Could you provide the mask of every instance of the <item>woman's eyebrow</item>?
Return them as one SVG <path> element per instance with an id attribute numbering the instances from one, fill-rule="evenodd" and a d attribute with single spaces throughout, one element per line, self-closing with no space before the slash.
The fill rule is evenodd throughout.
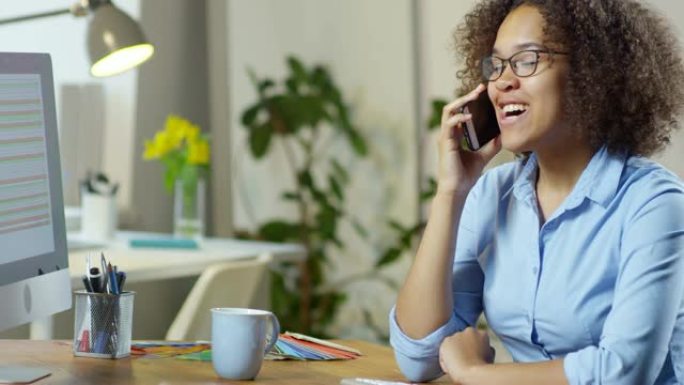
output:
<path id="1" fill-rule="evenodd" d="M 542 44 L 534 42 L 527 42 L 525 43 L 521 43 L 514 46 L 513 47 L 514 51 L 517 52 L 522 50 L 534 48 L 537 49 L 541 49 L 545 47 Z M 500 54 L 500 52 L 495 46 L 492 51 L 493 54 Z"/>

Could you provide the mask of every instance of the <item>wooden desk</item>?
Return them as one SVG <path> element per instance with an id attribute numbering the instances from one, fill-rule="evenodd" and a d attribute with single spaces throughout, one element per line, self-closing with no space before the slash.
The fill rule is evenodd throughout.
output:
<path id="1" fill-rule="evenodd" d="M 71 341 L 0 340 L 0 364 L 8 365 L 35 366 L 51 370 L 53 375 L 36 383 L 37 385 L 116 384 L 157 384 L 161 385 L 182 384 L 247 384 L 248 382 L 221 380 L 215 373 L 210 362 L 185 361 L 174 358 L 128 358 L 116 360 L 76 357 L 72 355 Z M 337 385 L 343 377 L 363 377 L 399 381 L 405 381 L 395 363 L 393 354 L 390 348 L 361 341 L 341 341 L 346 345 L 359 349 L 364 355 L 356 360 L 320 362 L 310 361 L 265 361 L 254 383 L 293 385 Z M 443 377 L 436 383 L 448 383 L 447 377 Z"/>

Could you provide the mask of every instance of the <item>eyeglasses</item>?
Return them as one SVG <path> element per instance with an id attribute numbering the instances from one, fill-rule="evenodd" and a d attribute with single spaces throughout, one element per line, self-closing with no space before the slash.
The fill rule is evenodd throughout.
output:
<path id="1" fill-rule="evenodd" d="M 489 82 L 495 81 L 501 77 L 506 67 L 506 63 L 510 63 L 511 68 L 514 74 L 519 77 L 530 77 L 536 73 L 541 56 L 541 54 L 548 54 L 550 62 L 554 55 L 566 55 L 566 53 L 549 50 L 524 50 L 513 54 L 510 58 L 504 59 L 494 56 L 488 56 L 482 59 L 481 63 L 483 79 Z"/>

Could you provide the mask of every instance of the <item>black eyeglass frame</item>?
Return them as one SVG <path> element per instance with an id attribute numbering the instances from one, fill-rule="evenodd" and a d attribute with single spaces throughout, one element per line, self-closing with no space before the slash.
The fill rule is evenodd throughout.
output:
<path id="1" fill-rule="evenodd" d="M 511 69 L 516 76 L 521 78 L 530 77 L 536 74 L 542 53 L 549 55 L 550 64 L 552 63 L 554 55 L 567 55 L 570 53 L 546 49 L 525 49 L 527 50 L 522 50 L 515 53 L 506 59 L 491 55 L 484 57 L 480 62 L 483 81 L 490 82 L 498 80 L 503 74 L 508 66 L 510 65 Z M 531 52 L 535 53 L 535 57 L 534 68 L 529 75 L 518 75 L 516 68 L 511 61 L 514 57 L 522 53 L 526 53 Z M 495 78 L 489 78 L 485 77 L 485 60 L 494 58 L 501 60 L 502 66 L 498 74 Z M 492 72 L 493 75 L 496 72 Z M 491 65 L 492 69 L 493 65 Z"/>

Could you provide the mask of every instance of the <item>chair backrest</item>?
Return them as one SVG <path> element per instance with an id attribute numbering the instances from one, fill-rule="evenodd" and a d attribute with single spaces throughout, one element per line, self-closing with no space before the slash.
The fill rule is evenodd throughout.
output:
<path id="1" fill-rule="evenodd" d="M 210 309 L 216 307 L 263 307 L 264 301 L 257 296 L 267 296 L 268 280 L 268 265 L 272 258 L 270 254 L 264 254 L 255 259 L 222 263 L 208 267 L 199 277 L 185 300 L 173 322 L 167 331 L 166 340 L 211 340 L 211 314 Z"/>

